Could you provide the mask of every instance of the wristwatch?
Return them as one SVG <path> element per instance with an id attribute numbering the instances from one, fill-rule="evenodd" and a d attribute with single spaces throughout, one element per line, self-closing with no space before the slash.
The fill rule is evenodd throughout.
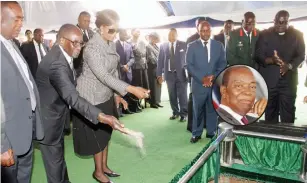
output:
<path id="1" fill-rule="evenodd" d="M 288 63 L 287 65 L 289 70 L 292 70 L 293 68 L 292 64 Z"/>

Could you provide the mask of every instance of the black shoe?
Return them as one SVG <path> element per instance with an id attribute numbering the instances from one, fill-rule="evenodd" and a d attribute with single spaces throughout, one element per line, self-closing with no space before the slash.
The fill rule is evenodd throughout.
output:
<path id="1" fill-rule="evenodd" d="M 162 108 L 164 107 L 159 104 L 157 104 L 155 105 L 161 108 Z"/>
<path id="2" fill-rule="evenodd" d="M 186 117 L 180 117 L 180 122 L 185 122 L 187 120 Z"/>
<path id="3" fill-rule="evenodd" d="M 176 115 L 174 115 L 169 118 L 170 120 L 174 120 L 178 118 L 180 116 Z"/>
<path id="4" fill-rule="evenodd" d="M 124 117 L 125 115 L 124 114 L 120 114 L 119 117 Z"/>
<path id="5" fill-rule="evenodd" d="M 63 133 L 64 133 L 65 136 L 69 136 L 71 133 L 71 129 L 64 129 Z"/>
<path id="6" fill-rule="evenodd" d="M 95 179 L 97 182 L 102 183 L 113 183 L 111 181 L 105 182 L 100 181 L 98 178 L 97 179 L 94 172 L 92 175 L 94 180 Z"/>
<path id="7" fill-rule="evenodd" d="M 201 136 L 193 136 L 190 140 L 191 143 L 195 143 L 199 141 L 201 138 Z"/>
<path id="8" fill-rule="evenodd" d="M 105 172 L 104 173 L 109 177 L 119 177 L 121 175 L 114 172 L 109 173 Z"/>
<path id="9" fill-rule="evenodd" d="M 133 114 L 135 112 L 133 112 L 128 109 L 127 110 L 123 110 L 123 114 Z"/>
<path id="10" fill-rule="evenodd" d="M 155 104 L 149 106 L 152 108 L 158 109 L 159 107 Z"/>
<path id="11" fill-rule="evenodd" d="M 212 139 L 214 136 L 215 135 L 207 135 L 206 133 L 206 138 Z"/>

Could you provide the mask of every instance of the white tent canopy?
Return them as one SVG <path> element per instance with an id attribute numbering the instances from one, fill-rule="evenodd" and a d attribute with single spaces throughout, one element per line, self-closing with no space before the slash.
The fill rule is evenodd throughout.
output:
<path id="1" fill-rule="evenodd" d="M 97 11 L 108 8 L 113 9 L 118 12 L 121 18 L 121 27 L 129 28 L 134 27 L 152 27 L 174 23 L 190 19 L 197 16 L 204 16 L 223 21 L 229 19 L 240 22 L 242 19 L 244 13 L 248 11 L 253 11 L 256 15 L 258 22 L 263 22 L 272 21 L 277 11 L 284 9 L 288 10 L 292 18 L 307 16 L 306 10 L 307 8 L 307 2 L 266 2 L 262 1 L 254 2 L 222 1 L 224 2 L 208 1 L 177 1 L 163 2 L 165 3 L 169 3 L 169 8 L 163 8 L 158 1 L 146 1 L 142 0 L 130 1 L 120 1 L 116 0 L 108 1 L 98 1 L 91 0 L 87 1 L 19 1 L 23 8 L 25 16 L 24 29 L 28 29 L 43 28 L 46 32 L 52 30 L 57 30 L 62 25 L 66 23 L 76 24 L 78 15 L 82 11 L 89 11 L 92 15 L 92 26 L 94 29 L 95 14 Z M 168 17 L 167 18 L 166 11 L 172 11 L 176 15 Z"/>

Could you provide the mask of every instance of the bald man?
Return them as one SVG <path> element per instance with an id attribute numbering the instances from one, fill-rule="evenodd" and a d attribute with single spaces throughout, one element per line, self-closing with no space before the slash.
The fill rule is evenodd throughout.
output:
<path id="1" fill-rule="evenodd" d="M 1 182 L 14 183 L 29 183 L 32 171 L 33 148 L 32 141 L 34 139 L 41 140 L 44 136 L 41 122 L 40 103 L 37 87 L 26 62 L 16 46 L 12 41 L 13 38 L 17 37 L 23 24 L 23 12 L 21 6 L 15 1 L 5 2 L 1 1 L 1 33 L 0 37 L 1 43 L 1 95 L 3 108 L 1 112 Z"/>
<path id="2" fill-rule="evenodd" d="M 236 125 L 246 125 L 250 123 L 255 122 L 259 116 L 261 116 L 265 109 L 267 100 L 262 99 L 258 101 L 255 106 L 257 84 L 256 80 L 252 72 L 248 67 L 244 66 L 233 66 L 226 70 L 223 76 L 222 84 L 220 88 L 221 98 L 221 103 L 217 111 L 220 117 L 227 122 Z M 254 112 L 257 114 L 252 116 L 250 114 L 248 115 L 249 112 Z"/>
<path id="3" fill-rule="evenodd" d="M 186 56 L 187 68 L 192 77 L 191 86 L 192 86 L 193 108 L 193 115 L 192 134 L 191 143 L 195 143 L 200 140 L 203 132 L 203 128 L 205 119 L 206 119 L 206 126 L 207 132 L 206 137 L 211 138 L 215 135 L 217 124 L 217 116 L 215 112 L 212 104 L 211 89 L 212 83 L 214 79 L 226 66 L 226 61 L 224 47 L 220 42 L 210 39 L 211 33 L 211 25 L 206 21 L 202 21 L 198 26 L 198 32 L 200 36 L 200 39 L 189 44 L 188 47 Z"/>
<path id="4" fill-rule="evenodd" d="M 65 24 L 60 29 L 58 35 L 58 44 L 51 49 L 43 59 L 38 68 L 36 80 L 41 99 L 42 113 L 44 117 L 43 121 L 45 136 L 40 146 L 47 175 L 48 183 L 65 183 L 69 182 L 68 174 L 66 164 L 64 157 L 64 135 L 63 131 L 66 121 L 70 121 L 70 108 L 72 108 L 82 115 L 94 125 L 100 122 L 111 125 L 115 129 L 119 129 L 121 125 L 114 116 L 105 115 L 97 108 L 80 96 L 76 90 L 76 77 L 72 62 L 74 58 L 78 57 L 82 46 L 84 45 L 81 31 L 77 26 L 70 24 Z"/>

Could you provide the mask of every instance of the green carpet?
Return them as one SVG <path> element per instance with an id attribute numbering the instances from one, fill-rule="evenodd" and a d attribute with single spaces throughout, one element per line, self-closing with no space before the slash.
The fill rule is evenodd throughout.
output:
<path id="1" fill-rule="evenodd" d="M 113 133 L 110 146 L 108 164 L 111 169 L 121 174 L 120 177 L 110 179 L 115 183 L 167 183 L 187 164 L 194 158 L 209 141 L 206 137 L 196 144 L 191 144 L 189 141 L 192 134 L 186 130 L 187 122 L 182 123 L 177 120 L 173 121 L 169 120 L 171 112 L 168 102 L 163 102 L 164 108 L 158 109 L 145 109 L 142 113 L 130 115 L 121 118 L 122 123 L 124 123 L 126 127 L 134 130 L 143 132 L 145 136 L 145 143 L 146 155 L 142 156 L 134 144 L 118 132 Z M 65 138 L 65 158 L 67 163 L 69 176 L 72 183 L 93 183 L 97 182 L 92 177 L 92 173 L 94 169 L 94 163 L 91 157 L 82 158 L 74 155 L 72 135 Z M 46 183 L 47 181 L 40 151 L 36 149 L 35 152 L 34 165 L 32 177 L 32 183 Z"/>

